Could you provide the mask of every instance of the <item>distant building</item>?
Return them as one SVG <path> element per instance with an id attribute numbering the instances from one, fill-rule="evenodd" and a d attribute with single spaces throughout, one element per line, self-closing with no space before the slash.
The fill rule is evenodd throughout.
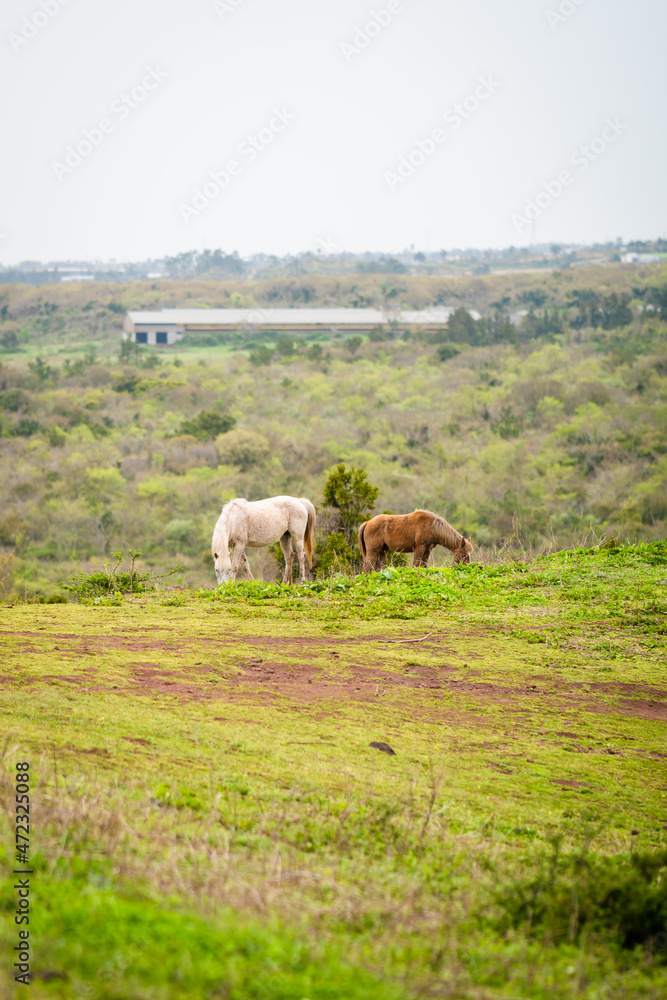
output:
<path id="1" fill-rule="evenodd" d="M 123 339 L 150 345 L 172 345 L 183 339 L 190 332 L 234 332 L 238 330 L 287 334 L 326 332 L 350 334 L 366 333 L 377 327 L 388 327 L 395 322 L 401 329 L 410 328 L 435 331 L 447 325 L 448 319 L 455 310 L 449 306 L 417 311 L 385 311 L 370 309 L 337 308 L 213 309 L 199 308 L 128 312 L 123 329 Z M 473 312 L 475 319 L 480 317 Z"/>
<path id="2" fill-rule="evenodd" d="M 644 264 L 653 263 L 658 263 L 662 261 L 663 257 L 658 254 L 646 253 L 626 252 L 620 258 L 622 263 L 640 263 Z"/>

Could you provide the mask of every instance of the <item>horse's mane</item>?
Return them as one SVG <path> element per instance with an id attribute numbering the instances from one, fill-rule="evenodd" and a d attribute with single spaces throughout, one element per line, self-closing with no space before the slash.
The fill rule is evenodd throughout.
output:
<path id="1" fill-rule="evenodd" d="M 227 537 L 228 531 L 229 518 L 235 509 L 239 509 L 243 510 L 247 505 L 248 502 L 242 498 L 233 498 L 225 503 L 221 509 L 221 513 L 214 530 L 213 541 L 214 545 L 217 539 L 221 545 L 222 543 L 221 539 Z"/>
<path id="2" fill-rule="evenodd" d="M 442 517 L 430 511 L 420 509 L 419 512 L 427 514 L 433 518 L 433 530 L 440 543 L 453 550 L 460 547 L 464 542 L 464 537 L 455 529 Z"/>

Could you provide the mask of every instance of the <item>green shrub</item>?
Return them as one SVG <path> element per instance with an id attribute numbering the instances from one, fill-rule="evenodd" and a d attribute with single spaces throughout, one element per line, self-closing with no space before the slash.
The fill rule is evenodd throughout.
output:
<path id="1" fill-rule="evenodd" d="M 28 395 L 19 389 L 14 388 L 0 391 L 0 410 L 15 412 L 28 405 Z"/>
<path id="2" fill-rule="evenodd" d="M 329 474 L 323 490 L 323 498 L 326 505 L 338 511 L 342 524 L 343 533 L 348 543 L 356 533 L 361 522 L 368 519 L 368 512 L 374 509 L 380 489 L 368 483 L 366 471 L 360 467 L 347 469 L 344 463 L 339 463 Z"/>
<path id="3" fill-rule="evenodd" d="M 144 592 L 155 589 L 157 581 L 163 577 L 156 577 L 150 572 L 137 572 L 135 568 L 136 560 L 141 557 L 141 552 L 130 550 L 129 569 L 124 572 L 119 572 L 123 557 L 121 552 L 114 552 L 115 565 L 105 564 L 104 569 L 88 573 L 79 573 L 60 583 L 61 587 L 82 602 L 98 601 L 103 598 L 116 597 L 123 594 Z M 169 576 L 179 571 L 182 567 L 177 567 L 162 576 Z"/>
<path id="4" fill-rule="evenodd" d="M 224 414 L 214 411 L 205 410 L 199 412 L 193 419 L 182 422 L 179 432 L 181 434 L 189 434 L 200 440 L 213 440 L 219 435 L 229 432 L 236 424 L 235 418 L 228 414 Z"/>
<path id="5" fill-rule="evenodd" d="M 503 912 L 499 922 L 501 929 L 529 927 L 531 934 L 539 933 L 554 943 L 579 941 L 584 932 L 596 932 L 625 949 L 653 944 L 663 961 L 667 960 L 667 937 L 664 933 L 667 923 L 667 850 L 624 856 L 602 857 L 588 853 L 587 846 L 567 856 L 561 854 L 559 840 L 554 840 L 550 857 L 544 859 L 537 876 L 516 881 L 499 889 L 496 897 Z"/>
<path id="6" fill-rule="evenodd" d="M 440 362 L 445 362 L 458 355 L 461 349 L 456 345 L 450 342 L 441 344 L 437 349 L 436 354 Z"/>
<path id="7" fill-rule="evenodd" d="M 336 532 L 328 535 L 325 543 L 318 555 L 316 573 L 317 577 L 327 577 L 335 573 L 348 572 L 352 569 L 356 560 L 353 551 L 347 541 L 345 535 L 341 532 Z"/>
<path id="8" fill-rule="evenodd" d="M 21 418 L 12 428 L 12 433 L 14 436 L 25 437 L 29 437 L 40 432 L 42 428 L 40 424 L 37 420 L 30 418 Z"/>
<path id="9" fill-rule="evenodd" d="M 274 349 L 265 345 L 261 345 L 250 352 L 249 358 L 251 363 L 256 366 L 265 365 L 269 365 L 275 353 Z"/>
<path id="10" fill-rule="evenodd" d="M 53 447 L 62 447 L 66 443 L 67 435 L 65 431 L 59 426 L 56 425 L 49 428 L 47 434 L 48 443 Z"/>

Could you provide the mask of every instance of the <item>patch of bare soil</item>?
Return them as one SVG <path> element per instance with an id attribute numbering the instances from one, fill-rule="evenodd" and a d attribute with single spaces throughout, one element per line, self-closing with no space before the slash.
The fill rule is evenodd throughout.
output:
<path id="1" fill-rule="evenodd" d="M 505 706 L 510 713 L 537 699 L 542 706 L 569 710 L 575 716 L 582 711 L 631 716 L 653 721 L 667 721 L 667 690 L 617 681 L 587 683 L 561 679 L 555 675 L 532 676 L 530 682 L 497 684 L 481 679 L 471 670 L 463 677 L 453 675 L 460 666 L 459 640 L 473 633 L 424 635 L 423 631 L 391 636 L 382 633 L 355 637 L 274 637 L 226 632 L 211 638 L 192 637 L 198 648 L 193 655 L 177 637 L 169 640 L 134 636 L 84 636 L 67 633 L 47 633 L 40 631 L 5 634 L 55 640 L 77 640 L 78 648 L 68 652 L 99 653 L 108 647 L 152 655 L 152 661 L 137 660 L 126 665 L 131 689 L 147 696 L 167 696 L 185 701 L 226 701 L 232 703 L 270 703 L 281 697 L 292 710 L 320 703 L 320 710 L 332 711 L 331 702 L 373 702 L 401 691 L 423 695 L 419 709 L 435 721 L 473 721 L 474 705 Z M 257 652 L 236 665 L 239 673 L 215 678 L 217 683 L 209 683 L 212 665 L 203 662 L 209 649 L 218 663 L 221 648 L 252 649 Z M 123 687 L 86 686 L 91 674 L 91 668 L 76 675 L 50 675 L 45 682 L 78 684 L 82 690 L 115 690 L 122 695 Z M 184 657 L 183 670 L 168 669 L 154 659 L 159 651 Z M 383 662 L 388 650 L 406 657 L 404 669 L 386 669 Z M 443 658 L 439 664 L 424 665 L 410 660 L 426 652 Z M 364 662 L 350 660 L 351 647 L 364 647 Z M 592 752 L 590 747 L 574 745 L 571 752 Z M 322 668 L 317 661 L 330 657 L 331 668 Z M 576 741 L 576 734 L 563 731 L 555 734 Z M 376 665 L 368 666 L 370 648 L 376 655 Z M 468 650 L 464 655 L 467 662 L 477 657 Z M 11 683 L 10 674 L 0 679 L 0 683 Z"/>

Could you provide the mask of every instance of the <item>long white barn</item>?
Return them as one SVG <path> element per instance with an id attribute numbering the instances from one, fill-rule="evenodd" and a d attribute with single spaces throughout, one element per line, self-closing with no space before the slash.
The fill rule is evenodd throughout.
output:
<path id="1" fill-rule="evenodd" d="M 199 308 L 128 312 L 123 329 L 123 339 L 151 345 L 171 345 L 181 340 L 190 331 L 218 332 L 242 330 L 287 333 L 321 332 L 363 333 L 379 326 L 388 328 L 391 323 L 396 323 L 402 328 L 439 329 L 446 325 L 454 309 L 450 307 L 438 307 L 425 310 L 405 311 L 384 311 L 373 309 L 321 308 L 213 309 Z"/>

